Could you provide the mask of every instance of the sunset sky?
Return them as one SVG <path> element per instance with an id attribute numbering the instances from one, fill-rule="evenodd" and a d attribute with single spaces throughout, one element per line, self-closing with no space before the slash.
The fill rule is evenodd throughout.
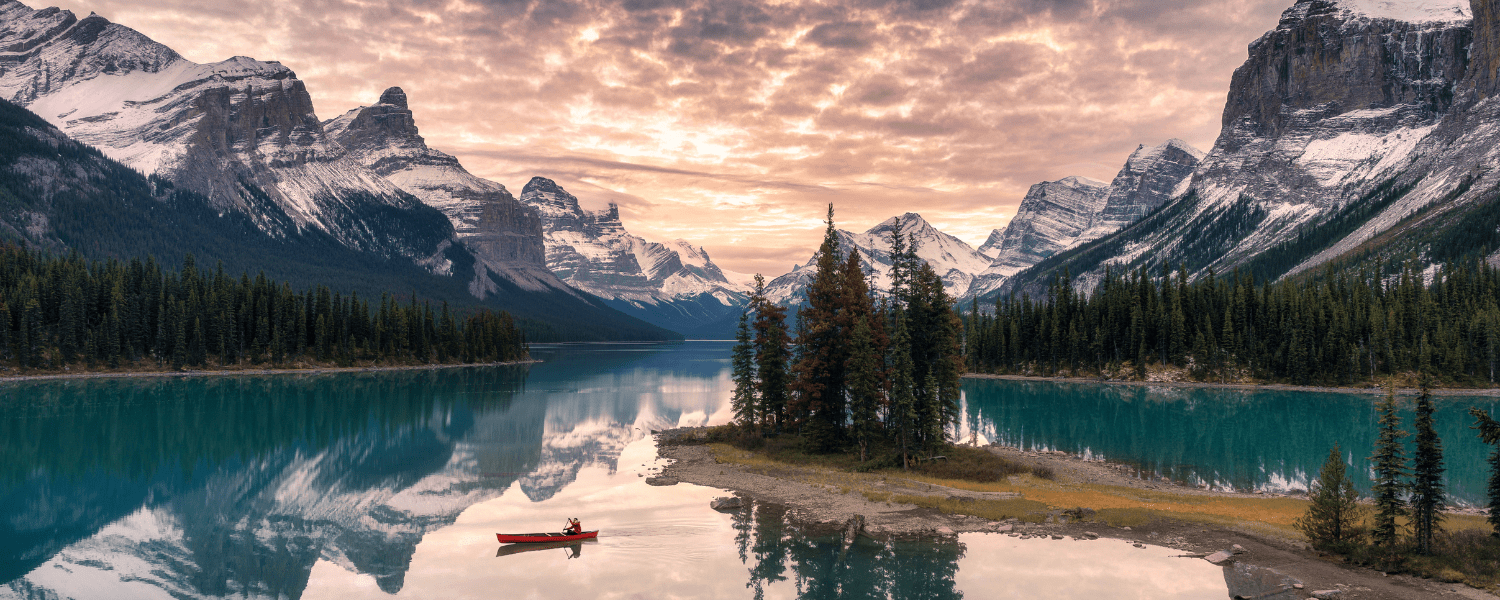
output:
<path id="1" fill-rule="evenodd" d="M 780 274 L 812 254 L 827 203 L 835 203 L 840 226 L 858 231 L 909 210 L 977 246 L 992 229 L 1006 224 L 1029 185 L 1075 174 L 1109 181 L 1135 146 L 1180 137 L 1207 152 L 1216 136 L 1230 77 L 1253 40 L 1273 26 L 1292 0 L 794 0 L 751 2 L 739 0 L 414 0 L 64 0 L 58 5 L 84 16 L 91 10 L 167 44 L 195 62 L 214 62 L 236 55 L 283 62 L 306 82 L 322 120 L 374 101 L 386 86 L 403 87 L 428 145 L 458 156 L 473 173 L 504 183 L 515 194 L 534 174 L 556 179 L 592 209 L 616 200 L 627 229 L 654 242 L 680 238 L 705 246 L 718 264 L 734 271 Z"/>

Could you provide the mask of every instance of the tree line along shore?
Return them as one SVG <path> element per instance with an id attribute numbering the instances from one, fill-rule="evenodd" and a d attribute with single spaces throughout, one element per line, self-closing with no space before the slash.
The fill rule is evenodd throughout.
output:
<path id="1" fill-rule="evenodd" d="M 166 270 L 152 259 L 89 261 L 74 253 L 61 256 L 0 244 L 0 365 L 10 374 L 37 374 L 84 371 L 147 371 L 190 368 L 227 369 L 326 366 L 330 367 L 423 365 L 437 363 L 492 363 L 527 359 L 526 338 L 509 314 L 483 309 L 459 316 L 445 303 L 435 309 L 430 302 L 398 301 L 388 292 L 376 300 L 341 294 L 321 284 L 303 290 L 245 273 L 236 278 L 225 273 L 222 266 L 213 271 L 200 270 L 189 254 L 179 270 Z"/>
<path id="2" fill-rule="evenodd" d="M 1241 271 L 1189 281 L 1185 269 L 1107 273 L 1092 294 L 1078 293 L 1065 274 L 1054 279 L 1045 298 L 1007 296 L 985 311 L 975 302 L 965 316 L 966 367 L 976 373 L 1052 376 L 1089 376 L 1144 380 L 1152 370 L 1176 369 L 1194 380 L 1212 382 L 1267 382 L 1311 386 L 1343 386 L 1362 383 L 1382 383 L 1393 374 L 1412 382 L 1421 373 L 1436 387 L 1493 387 L 1500 367 L 1500 272 L 1481 261 L 1451 263 L 1428 273 L 1409 263 L 1388 272 L 1330 272 L 1268 283 Z"/>

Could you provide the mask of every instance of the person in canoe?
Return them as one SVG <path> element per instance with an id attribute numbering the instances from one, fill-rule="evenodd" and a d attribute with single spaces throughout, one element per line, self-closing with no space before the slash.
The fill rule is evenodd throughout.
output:
<path id="1" fill-rule="evenodd" d="M 576 535 L 582 533 L 583 529 L 580 521 L 576 518 L 569 518 L 567 527 L 563 531 L 564 534 L 571 535 Z"/>

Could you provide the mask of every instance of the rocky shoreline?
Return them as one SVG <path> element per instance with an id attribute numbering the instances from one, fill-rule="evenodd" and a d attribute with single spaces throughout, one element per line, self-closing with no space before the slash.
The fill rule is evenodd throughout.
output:
<path id="1" fill-rule="evenodd" d="M 1226 526 L 1159 518 L 1134 526 L 1115 527 L 1092 519 L 1093 510 L 1083 506 L 1070 509 L 1050 507 L 1043 522 L 1026 522 L 1013 518 L 993 520 L 894 501 L 875 501 L 848 486 L 836 472 L 807 467 L 771 463 L 752 466 L 718 460 L 710 447 L 691 441 L 702 428 L 687 428 L 657 432 L 659 456 L 670 461 L 648 484 L 671 485 L 681 482 L 728 490 L 736 496 L 789 507 L 791 517 L 812 530 L 844 531 L 846 538 L 855 531 L 879 539 L 983 533 L 1028 538 L 1089 540 L 1108 538 L 1181 550 L 1187 557 L 1210 559 L 1223 567 L 1231 596 L 1287 600 L 1320 597 L 1382 600 L 1493 599 L 1497 596 L 1463 585 L 1383 573 L 1336 562 L 1309 549 L 1304 542 L 1237 525 Z M 1058 480 L 1072 484 L 1117 486 L 1191 496 L 1265 498 L 1261 495 L 1186 487 L 1168 481 L 1139 479 L 1118 466 L 1064 454 L 1027 452 L 1014 448 L 990 447 L 994 451 L 1019 462 L 1052 468 Z M 906 496 L 920 496 L 958 502 L 1016 499 L 1022 494 L 1006 492 L 976 492 L 887 476 L 866 480 L 868 486 L 885 487 Z"/>
<path id="2" fill-rule="evenodd" d="M 326 367 L 259 369 L 217 369 L 197 370 L 101 372 L 97 371 L 32 375 L 0 376 L 0 383 L 60 380 L 120 378 L 182 377 L 313 374 L 351 373 L 448 369 L 452 368 L 508 366 L 539 363 L 540 359 L 489 363 L 463 363 L 366 367 Z"/>

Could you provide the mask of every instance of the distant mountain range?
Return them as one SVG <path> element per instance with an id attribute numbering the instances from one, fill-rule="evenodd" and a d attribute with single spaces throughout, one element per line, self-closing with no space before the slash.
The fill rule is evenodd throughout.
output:
<path id="1" fill-rule="evenodd" d="M 317 118 L 304 84 L 284 65 L 239 57 L 212 64 L 196 64 L 137 32 L 101 18 L 0 0 L 0 96 L 40 116 L 51 128 L 11 113 L 9 134 L 26 143 L 1 153 L 15 199 L 0 214 L 0 237 L 95 256 L 151 255 L 174 261 L 185 252 L 300 282 L 330 280 L 361 290 L 419 290 L 431 298 L 504 307 L 527 319 L 529 330 L 552 339 L 649 339 L 727 336 L 747 300 L 747 284 L 714 264 L 702 247 L 683 239 L 659 244 L 629 233 L 616 208 L 590 212 L 553 180 L 533 178 L 516 198 L 500 183 L 475 177 L 454 157 L 425 145 L 405 92 L 391 87 L 373 103 L 325 121 Z M 1500 37 L 1493 0 L 1301 0 L 1286 11 L 1275 28 L 1253 43 L 1231 83 L 1220 137 L 1206 154 L 1177 139 L 1135 149 L 1109 184 L 1077 176 L 1032 185 L 1011 221 L 976 249 L 909 212 L 861 233 L 840 230 L 841 241 L 866 256 L 877 288 L 888 285 L 890 233 L 912 235 L 955 299 L 987 305 L 1014 293 L 1044 294 L 1049 280 L 1065 271 L 1082 290 L 1097 285 L 1107 271 L 1184 266 L 1193 277 L 1240 268 L 1265 280 L 1322 268 L 1387 269 L 1414 258 L 1424 266 L 1467 256 L 1499 260 L 1500 172 L 1496 170 Z M 796 306 L 811 275 L 812 259 L 767 286 L 773 300 Z M 103 152 L 50 156 L 36 148 L 77 141 Z M 133 179 L 105 158 L 151 177 Z"/>
<path id="2" fill-rule="evenodd" d="M 1500 141 L 1500 21 L 1495 0 L 1302 0 L 1285 11 L 1275 29 L 1250 44 L 1248 60 L 1234 73 L 1223 116 L 1223 129 L 1214 146 L 1171 200 L 1115 233 L 1055 255 L 1003 282 L 994 295 L 1043 291 L 1049 278 L 1066 270 L 1083 289 L 1098 284 L 1106 270 L 1186 268 L 1192 278 L 1239 269 L 1265 280 L 1330 268 L 1389 274 L 1411 260 L 1424 269 L 1458 258 L 1496 261 L 1500 243 L 1500 170 L 1495 169 Z"/>
<path id="3" fill-rule="evenodd" d="M 617 206 L 611 203 L 606 211 L 592 212 L 581 209 L 578 199 L 548 178 L 535 177 L 523 188 L 520 200 L 540 213 L 546 248 L 546 266 L 573 287 L 593 294 L 625 313 L 694 338 L 729 338 L 748 297 L 748 288 L 742 283 L 731 282 L 702 248 L 680 239 L 666 244 L 651 242 L 629 233 L 621 222 Z"/>
<path id="4" fill-rule="evenodd" d="M 1251 44 L 1247 61 L 1234 73 L 1224 112 L 1222 133 L 1207 155 L 1178 140 L 1136 150 L 1109 185 L 1078 176 L 1033 185 L 1008 226 L 995 230 L 976 252 L 991 261 L 979 271 L 947 256 L 923 256 L 938 270 L 962 305 L 977 300 L 982 307 L 1009 295 L 1044 296 L 1053 278 L 1066 273 L 1080 290 L 1091 290 L 1110 272 L 1185 268 L 1191 278 L 1239 270 L 1265 281 L 1329 268 L 1390 276 L 1409 262 L 1428 272 L 1447 260 L 1478 259 L 1500 265 L 1500 117 L 1500 15 L 1495 0 L 1300 0 L 1284 12 L 1277 27 Z M 791 303 L 808 278 L 804 268 L 775 280 L 778 297 Z M 936 244 L 942 237 L 928 233 L 919 237 Z"/>
<path id="5" fill-rule="evenodd" d="M 484 304 L 516 313 L 533 339 L 673 339 L 681 335 L 627 316 L 562 282 L 547 269 L 540 217 L 510 195 L 502 185 L 472 176 L 452 157 L 427 147 L 415 126 L 403 92 L 392 87 L 376 103 L 325 122 L 318 121 L 304 84 L 284 65 L 241 57 L 199 65 L 137 32 L 94 15 L 81 19 L 56 8 L 35 10 L 10 0 L 0 2 L 0 96 L 45 120 L 7 110 L 6 132 L 19 142 L 0 149 L 0 168 L 9 174 L 6 205 L 0 213 L 0 237 L 54 250 L 74 249 L 96 258 L 150 255 L 171 263 L 192 252 L 203 265 L 223 260 L 230 270 L 262 271 L 295 284 L 325 283 L 371 295 L 386 290 L 464 305 Z M 46 153 L 38 144 L 73 148 L 79 142 L 103 152 Z"/>

